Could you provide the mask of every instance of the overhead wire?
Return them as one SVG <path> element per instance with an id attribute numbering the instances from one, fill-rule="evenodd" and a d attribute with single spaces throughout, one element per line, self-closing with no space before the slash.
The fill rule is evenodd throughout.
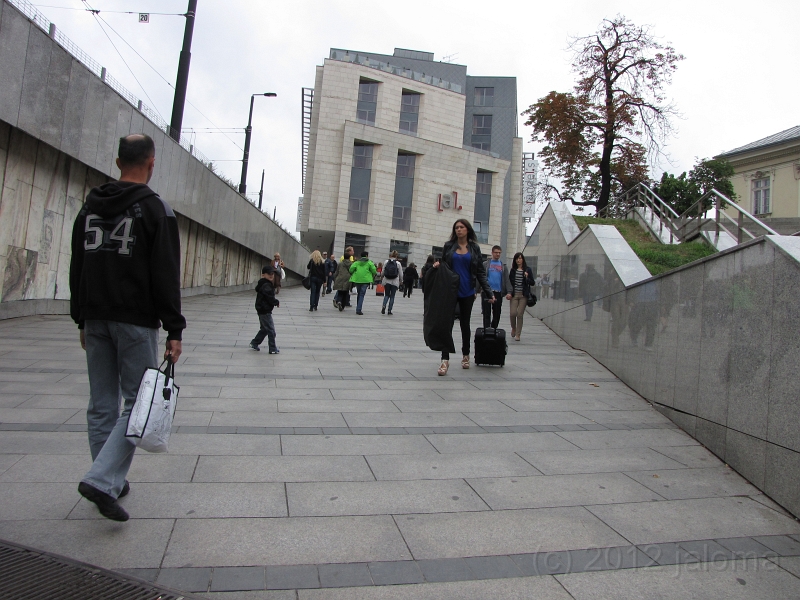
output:
<path id="1" fill-rule="evenodd" d="M 109 29 L 116 35 L 154 72 L 171 88 L 174 90 L 175 88 L 173 84 L 168 80 L 153 66 L 149 62 L 120 34 L 103 18 L 96 14 L 92 13 L 97 19 L 102 20 Z M 244 149 L 226 134 L 223 130 L 229 128 L 222 128 L 218 126 L 206 115 L 195 105 L 190 101 L 186 100 L 187 104 L 191 105 L 198 113 L 214 126 L 214 128 L 224 135 L 235 147 L 241 151 Z M 89 7 L 87 0 L 80 0 L 83 2 Z M 240 131 L 244 129 L 245 128 L 241 128 Z M 119 51 L 117 50 L 117 51 L 119 55 Z M 152 100 L 149 101 L 152 103 Z M 138 84 L 138 78 L 137 81 Z"/>

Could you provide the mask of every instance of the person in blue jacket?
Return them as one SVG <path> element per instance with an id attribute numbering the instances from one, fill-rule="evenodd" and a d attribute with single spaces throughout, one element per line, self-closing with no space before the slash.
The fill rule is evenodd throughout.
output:
<path id="1" fill-rule="evenodd" d="M 477 237 L 469 221 L 465 219 L 458 219 L 454 222 L 450 238 L 444 245 L 441 260 L 434 262 L 433 268 L 439 268 L 441 263 L 447 264 L 459 277 L 459 284 L 457 294 L 457 302 L 460 313 L 459 319 L 462 337 L 462 368 L 469 369 L 471 332 L 470 319 L 474 302 L 478 295 L 475 290 L 480 289 L 488 303 L 495 303 L 495 297 L 488 282 L 480 247 L 477 242 Z M 449 352 L 443 349 L 438 374 L 441 376 L 446 375 L 449 367 Z"/>

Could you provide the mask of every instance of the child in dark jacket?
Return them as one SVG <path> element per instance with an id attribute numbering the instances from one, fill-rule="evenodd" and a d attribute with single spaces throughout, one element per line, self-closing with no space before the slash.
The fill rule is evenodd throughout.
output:
<path id="1" fill-rule="evenodd" d="M 280 352 L 276 345 L 275 339 L 276 335 L 272 314 L 273 308 L 279 306 L 279 302 L 275 296 L 274 282 L 275 274 L 275 269 L 270 263 L 262 268 L 262 277 L 255 286 L 256 295 L 255 308 L 259 316 L 260 329 L 253 340 L 251 341 L 250 346 L 253 350 L 260 351 L 259 346 L 263 341 L 266 336 L 268 338 L 269 354 L 277 354 Z"/>

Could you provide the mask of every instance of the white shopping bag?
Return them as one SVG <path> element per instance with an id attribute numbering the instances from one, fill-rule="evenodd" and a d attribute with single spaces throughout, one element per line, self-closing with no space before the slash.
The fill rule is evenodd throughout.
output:
<path id="1" fill-rule="evenodd" d="M 169 438 L 180 387 L 174 384 L 174 364 L 165 360 L 166 366 L 163 370 L 152 368 L 147 368 L 142 376 L 136 400 L 128 418 L 126 436 L 138 447 L 149 452 L 159 453 L 167 451 Z"/>

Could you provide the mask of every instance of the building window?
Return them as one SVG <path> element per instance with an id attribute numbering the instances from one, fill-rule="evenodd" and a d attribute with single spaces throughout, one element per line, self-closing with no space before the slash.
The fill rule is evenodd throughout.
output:
<path id="1" fill-rule="evenodd" d="M 411 154 L 398 154 L 395 187 L 394 202 L 392 220 L 392 228 L 401 230 L 410 231 L 413 190 L 415 170 L 416 156 Z"/>
<path id="2" fill-rule="evenodd" d="M 491 151 L 492 115 L 474 115 L 473 119 L 471 145 L 475 148 L 486 151 Z"/>
<path id="3" fill-rule="evenodd" d="M 399 128 L 400 132 L 407 133 L 413 135 L 417 134 L 419 108 L 420 102 L 420 94 L 411 92 L 402 91 L 400 122 Z"/>
<path id="4" fill-rule="evenodd" d="M 357 122 L 373 125 L 375 124 L 378 88 L 378 83 L 361 80 L 359 84 L 359 90 L 357 110 Z"/>
<path id="5" fill-rule="evenodd" d="M 483 107 L 493 107 L 494 87 L 476 87 L 474 90 L 474 106 Z"/>
<path id="6" fill-rule="evenodd" d="M 366 224 L 367 220 L 373 151 L 373 146 L 355 143 L 353 153 L 353 164 L 351 170 L 351 175 L 347 221 Z"/>
<path id="7" fill-rule="evenodd" d="M 752 194 L 753 214 L 757 215 L 762 214 L 767 214 L 771 212 L 770 199 L 770 180 L 769 176 L 764 178 L 754 179 L 752 182 Z"/>
<path id="8" fill-rule="evenodd" d="M 476 234 L 479 243 L 488 243 L 489 225 L 491 201 L 492 172 L 477 171 L 474 219 L 473 224 Z"/>

